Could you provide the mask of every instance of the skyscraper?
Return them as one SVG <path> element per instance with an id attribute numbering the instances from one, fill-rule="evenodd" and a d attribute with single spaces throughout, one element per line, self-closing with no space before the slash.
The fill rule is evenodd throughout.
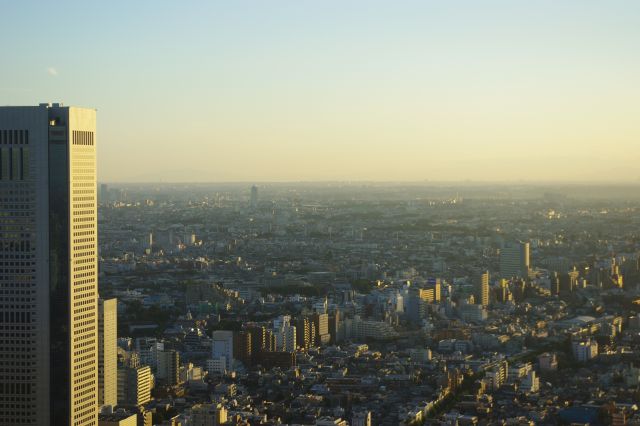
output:
<path id="1" fill-rule="evenodd" d="M 113 406 L 117 406 L 117 299 L 98 299 L 98 402 L 99 406 L 108 405 Z"/>
<path id="2" fill-rule="evenodd" d="M 476 303 L 481 305 L 485 307 L 489 305 L 489 287 L 490 275 L 488 271 L 482 273 L 477 283 L 476 292 Z"/>
<path id="3" fill-rule="evenodd" d="M 500 264 L 500 270 L 502 278 L 511 278 L 513 277 L 528 278 L 530 266 L 529 251 L 529 243 L 527 242 L 506 243 L 500 250 L 499 260 Z"/>
<path id="4" fill-rule="evenodd" d="M 96 161 L 96 111 L 89 109 L 42 104 L 37 107 L 0 107 L 0 263 L 0 349 L 0 425 L 15 425 L 18 418 L 23 425 L 97 425 L 98 370 L 97 283 Z"/>

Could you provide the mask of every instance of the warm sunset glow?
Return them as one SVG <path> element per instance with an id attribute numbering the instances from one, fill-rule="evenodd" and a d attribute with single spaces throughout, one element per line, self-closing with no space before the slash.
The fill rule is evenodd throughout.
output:
<path id="1" fill-rule="evenodd" d="M 95 106 L 99 111 L 100 181 L 288 181 L 311 180 L 427 180 L 638 181 L 640 122 L 636 105 L 640 96 L 640 62 L 638 54 L 640 3 L 625 1 L 466 1 L 450 2 L 412 1 L 373 1 L 95 2 L 43 7 L 23 1 L 4 4 L 0 34 L 3 58 L 0 70 L 0 105 L 31 105 L 46 101 Z"/>

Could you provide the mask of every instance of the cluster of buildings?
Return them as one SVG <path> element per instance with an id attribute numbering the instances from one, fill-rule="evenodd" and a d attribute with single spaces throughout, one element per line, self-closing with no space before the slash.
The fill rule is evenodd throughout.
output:
<path id="1" fill-rule="evenodd" d="M 505 188 L 462 188 L 464 197 L 447 187 L 318 185 L 277 185 L 245 187 L 240 185 L 95 185 L 95 111 L 45 104 L 37 107 L 0 107 L 0 425 L 160 425 L 164 426 L 239 425 L 558 424 L 640 424 L 640 251 L 640 204 L 635 200 L 550 198 L 537 188 L 518 188 L 505 196 Z"/>
<path id="2" fill-rule="evenodd" d="M 102 209 L 106 223 L 118 237 L 105 245 L 104 279 L 120 299 L 131 336 L 145 332 L 139 316 L 127 311 L 129 306 L 159 307 L 173 314 L 168 322 L 153 333 L 181 354 L 181 370 L 201 368 L 202 382 L 188 381 L 183 373 L 174 401 L 179 422 L 190 425 L 190 402 L 176 404 L 178 394 L 194 398 L 194 403 L 226 408 L 228 422 L 303 424 L 482 424 L 504 422 L 511 424 L 552 424 L 562 418 L 579 422 L 580 417 L 636 420 L 635 392 L 615 384 L 633 379 L 637 366 L 637 344 L 638 246 L 633 237 L 618 233 L 601 214 L 601 206 L 580 210 L 580 201 L 564 201 L 591 225 L 584 234 L 575 218 L 556 205 L 551 214 L 548 200 L 497 203 L 446 198 L 417 206 L 413 202 L 379 203 L 375 196 L 397 196 L 373 189 L 356 203 L 329 198 L 315 204 L 305 204 L 305 196 L 317 200 L 325 196 L 318 189 L 300 188 L 269 194 L 271 201 L 258 201 L 257 188 L 229 188 L 212 196 L 196 186 L 187 201 L 182 193 L 170 193 L 147 202 L 148 188 L 126 188 L 126 200 L 108 202 Z M 151 250 L 136 235 L 165 233 L 164 229 L 185 229 L 195 234 L 194 244 L 169 244 L 160 236 Z M 119 223 L 150 223 L 133 218 L 152 216 L 153 228 L 128 229 L 129 239 L 124 239 Z M 180 220 L 168 224 L 156 216 L 163 208 Z M 611 236 L 594 247 L 589 231 Z M 627 215 L 626 209 L 609 209 L 607 215 Z M 153 298 L 158 291 L 168 296 L 164 301 Z M 216 217 L 210 227 L 200 218 Z M 588 393 L 579 381 L 593 383 Z M 519 229 L 525 219 L 531 228 Z"/>

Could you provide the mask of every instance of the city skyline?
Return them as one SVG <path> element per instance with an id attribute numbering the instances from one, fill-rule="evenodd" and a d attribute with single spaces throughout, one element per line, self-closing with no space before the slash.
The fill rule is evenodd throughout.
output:
<path id="1" fill-rule="evenodd" d="M 0 426 L 307 426 L 640 424 L 640 138 L 636 104 L 640 94 L 640 2 L 582 0 L 515 2 L 511 0 L 300 1 L 85 2 L 64 0 L 52 4 L 27 0 L 2 7 L 0 87 Z"/>
<path id="2" fill-rule="evenodd" d="M 497 424 L 640 424 L 637 402 L 640 391 L 640 204 L 628 186 L 576 186 L 569 196 L 561 186 L 453 186 L 381 185 L 99 184 L 96 179 L 96 110 L 44 103 L 33 107 L 0 107 L 0 425 L 183 426 L 237 425 L 380 426 L 384 425 Z"/>
<path id="3" fill-rule="evenodd" d="M 638 96 L 640 62 L 633 53 L 640 35 L 636 24 L 640 9 L 636 3 L 583 1 L 522 3 L 496 1 L 441 4 L 433 2 L 355 2 L 345 4 L 336 2 L 224 3 L 155 4 L 148 2 L 81 5 L 66 1 L 56 8 L 42 8 L 28 1 L 4 6 L 5 23 L 0 31 L 8 66 L 0 70 L 0 105 L 29 105 L 52 102 L 96 107 L 101 112 L 99 182 L 426 181 L 543 181 L 638 182 L 637 164 L 640 154 L 637 144 L 640 128 L 635 119 L 634 99 Z M 54 49 L 70 38 L 74 49 Z"/>

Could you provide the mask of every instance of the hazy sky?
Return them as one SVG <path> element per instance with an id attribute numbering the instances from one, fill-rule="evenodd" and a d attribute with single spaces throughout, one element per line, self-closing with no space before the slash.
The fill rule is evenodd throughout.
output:
<path id="1" fill-rule="evenodd" d="M 553 0 L 457 1 L 345 0 L 107 1 L 47 2 L 0 0 L 0 105 L 27 105 L 47 101 L 98 108 L 99 176 L 100 181 L 262 181 L 339 180 L 576 180 L 639 181 L 640 171 L 640 1 Z"/>

